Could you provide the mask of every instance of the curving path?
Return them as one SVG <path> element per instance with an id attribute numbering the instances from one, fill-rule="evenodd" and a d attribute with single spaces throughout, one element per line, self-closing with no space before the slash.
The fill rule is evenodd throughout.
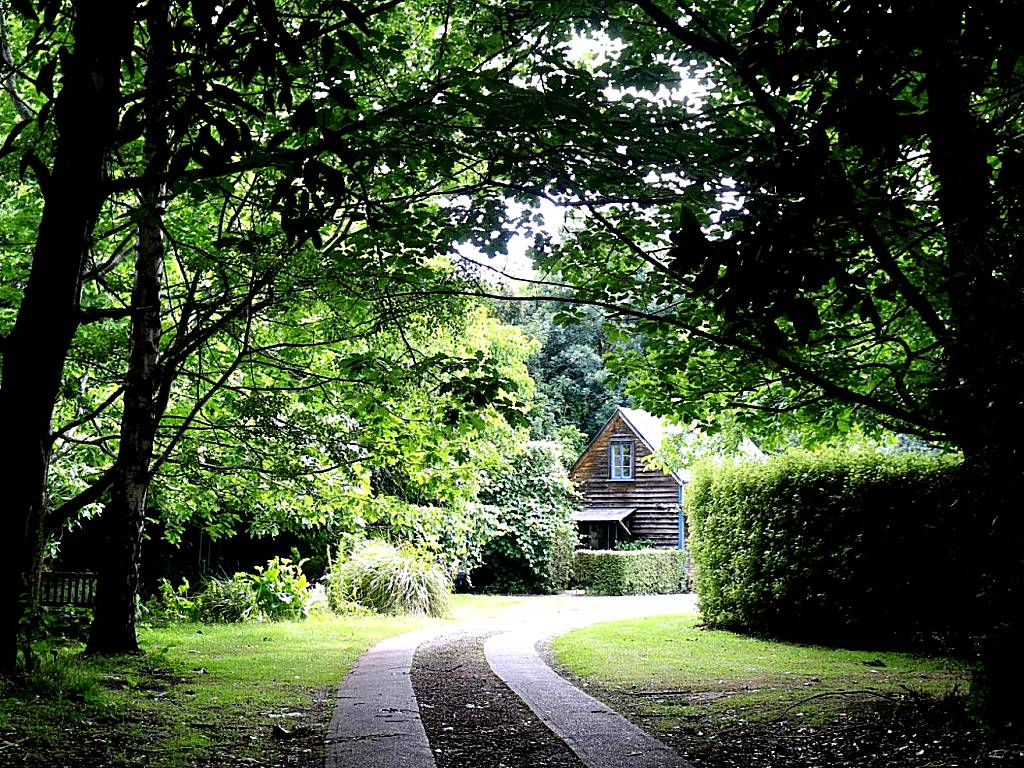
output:
<path id="1" fill-rule="evenodd" d="M 420 719 L 410 674 L 415 649 L 423 642 L 464 632 L 495 633 L 484 646 L 489 666 L 589 768 L 617 768 L 626 764 L 643 768 L 688 768 L 688 764 L 669 748 L 557 675 L 542 661 L 536 650 L 538 642 L 593 623 L 646 616 L 685 613 L 695 611 L 695 597 L 688 595 L 632 597 L 538 597 L 526 599 L 512 609 L 485 620 L 407 634 L 385 640 L 363 655 L 339 686 L 326 746 L 326 768 L 435 768 L 435 762 Z"/>

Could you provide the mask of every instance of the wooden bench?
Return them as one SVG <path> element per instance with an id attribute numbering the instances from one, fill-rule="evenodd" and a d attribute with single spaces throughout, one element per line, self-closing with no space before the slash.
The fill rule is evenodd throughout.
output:
<path id="1" fill-rule="evenodd" d="M 93 573 L 81 572 L 56 572 L 44 571 L 40 578 L 39 601 L 41 605 L 58 606 L 94 607 L 97 579 L 97 575 Z"/>

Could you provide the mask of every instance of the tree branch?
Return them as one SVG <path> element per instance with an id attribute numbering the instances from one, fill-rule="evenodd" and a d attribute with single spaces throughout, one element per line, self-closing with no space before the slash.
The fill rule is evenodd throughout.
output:
<path id="1" fill-rule="evenodd" d="M 47 514 L 45 522 L 46 538 L 51 539 L 57 535 L 74 514 L 89 505 L 98 502 L 113 483 L 116 467 L 112 466 L 106 470 L 84 490 Z"/>

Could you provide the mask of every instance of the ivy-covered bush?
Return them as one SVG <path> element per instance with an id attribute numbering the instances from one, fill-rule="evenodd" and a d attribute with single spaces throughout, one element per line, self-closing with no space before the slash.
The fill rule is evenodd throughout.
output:
<path id="1" fill-rule="evenodd" d="M 351 613 L 353 604 L 384 614 L 421 614 L 440 616 L 447 613 L 451 586 L 451 577 L 430 555 L 410 548 L 399 549 L 390 543 L 380 540 L 366 540 L 353 545 L 344 541 L 339 547 L 338 558 L 332 566 L 329 581 L 328 597 L 331 608 L 340 613 Z"/>
<path id="2" fill-rule="evenodd" d="M 961 625 L 972 593 L 972 515 L 958 499 L 958 468 L 950 460 L 920 455 L 882 455 L 870 452 L 814 454 L 795 452 L 762 462 L 699 467 L 687 489 L 685 504 L 689 525 L 695 584 L 705 622 L 713 626 L 804 641 L 837 642 L 848 644 L 947 644 L 963 634 Z"/>
<path id="3" fill-rule="evenodd" d="M 508 470 L 485 482 L 480 500 L 499 509 L 499 532 L 483 548 L 482 565 L 471 573 L 474 588 L 489 592 L 510 593 L 555 593 L 567 589 L 571 575 L 572 555 L 578 541 L 576 527 L 571 518 L 570 490 L 561 447 L 557 442 L 531 441 L 514 457 Z"/>
<path id="4" fill-rule="evenodd" d="M 366 497 L 357 497 L 347 502 L 349 512 L 364 521 L 365 527 L 355 537 L 382 538 L 403 544 L 428 555 L 451 573 L 476 567 L 481 561 L 486 542 L 501 531 L 499 521 L 500 511 L 491 505 L 473 502 L 460 502 L 445 506 L 411 503 L 385 494 Z"/>
<path id="5" fill-rule="evenodd" d="M 591 550 L 580 550 L 575 553 L 574 571 L 576 583 L 585 589 L 588 594 L 611 595 L 666 594 L 685 591 L 686 577 L 685 569 L 686 555 L 682 550 L 660 549 L 646 549 L 625 551 Z"/>

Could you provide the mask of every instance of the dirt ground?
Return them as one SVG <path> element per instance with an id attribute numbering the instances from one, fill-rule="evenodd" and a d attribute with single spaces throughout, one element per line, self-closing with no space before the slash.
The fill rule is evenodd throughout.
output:
<path id="1" fill-rule="evenodd" d="M 433 749 L 438 768 L 584 768 L 582 763 L 489 668 L 483 654 L 483 642 L 486 635 L 466 634 L 433 642 L 420 648 L 415 656 L 412 678 L 423 724 Z"/>

